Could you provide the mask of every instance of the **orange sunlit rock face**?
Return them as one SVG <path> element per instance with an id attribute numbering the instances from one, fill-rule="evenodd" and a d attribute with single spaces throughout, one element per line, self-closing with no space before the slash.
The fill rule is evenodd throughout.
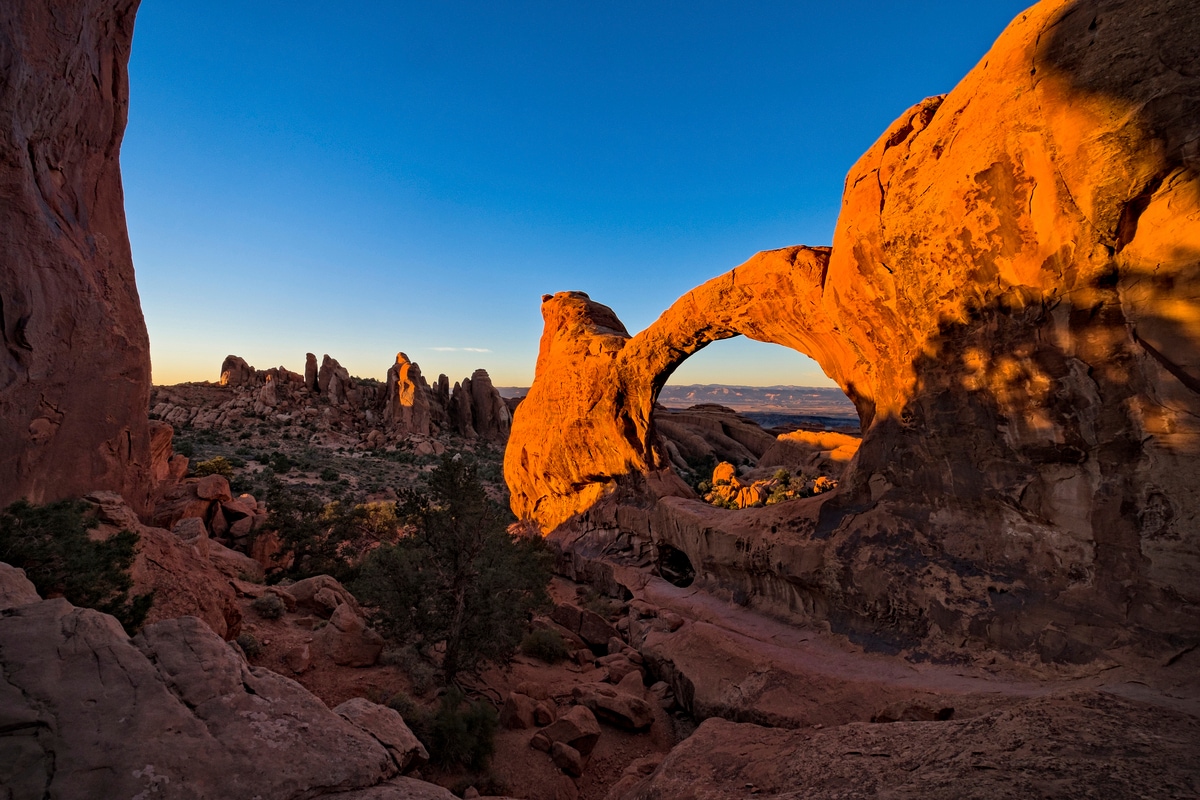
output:
<path id="1" fill-rule="evenodd" d="M 549 531 L 607 499 L 649 508 L 656 496 L 682 493 L 662 473 L 650 410 L 656 393 L 678 362 L 709 342 L 739 333 L 811 355 L 856 403 L 863 423 L 864 440 L 844 479 L 838 502 L 871 515 L 890 577 L 864 578 L 870 554 L 825 551 L 847 571 L 842 587 L 823 586 L 831 565 L 812 570 L 812 584 L 862 613 L 884 606 L 926 628 L 936 601 L 942 629 L 969 624 L 956 608 L 988 603 L 982 588 L 991 574 L 1042 597 L 1046 608 L 1085 608 L 1098 619 L 1194 633 L 1200 623 L 1182 609 L 1200 600 L 1200 289 L 1200 71 L 1197 14 L 1191 0 L 1047 0 L 1019 16 L 951 94 L 922 101 L 901 116 L 849 173 L 832 251 L 795 248 L 761 254 L 683 297 L 644 333 L 629 338 L 613 311 L 573 292 L 544 299 L 546 327 L 533 388 L 516 413 L 505 469 L 515 512 Z M 930 552 L 953 559 L 963 577 L 945 591 L 928 592 Z M 922 552 L 898 557 L 914 538 L 884 512 L 904 506 L 921 519 Z M 1026 641 L 1055 614 L 1049 613 L 986 635 Z M 850 518 L 834 524 L 825 513 L 828 542 L 853 534 Z M 815 515 L 810 503 L 794 513 Z"/>

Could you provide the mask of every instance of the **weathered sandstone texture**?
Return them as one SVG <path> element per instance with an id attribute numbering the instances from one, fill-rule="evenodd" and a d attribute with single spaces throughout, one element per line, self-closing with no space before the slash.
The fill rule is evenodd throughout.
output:
<path id="1" fill-rule="evenodd" d="M 126 121 L 128 102 L 127 66 L 137 0 L 6 0 L 0 7 L 0 259 L 0 507 L 20 498 L 42 503 L 105 488 L 123 493 L 140 513 L 146 506 L 149 490 L 149 436 L 145 411 L 150 388 L 149 351 L 128 241 L 118 157 Z"/>
<path id="2" fill-rule="evenodd" d="M 412 783 L 413 793 L 384 791 L 382 782 L 398 774 L 406 749 L 421 749 L 401 739 L 406 729 L 396 713 L 382 707 L 376 714 L 335 712 L 294 681 L 266 669 L 250 667 L 234 645 L 224 642 L 196 617 L 184 617 L 151 624 L 131 640 L 112 617 L 58 599 L 42 601 L 34 595 L 0 617 L 0 730 L 0 783 L 12 797 L 155 797 L 187 799 L 206 797 L 318 798 L 379 785 L 379 798 L 421 796 L 449 796 L 426 784 Z"/>
<path id="3" fill-rule="evenodd" d="M 965 721 L 908 721 L 885 724 L 857 723 L 819 730 L 785 730 L 710 718 L 665 758 L 660 768 L 644 780 L 609 796 L 613 800 L 685 797 L 707 800 L 748 797 L 833 799 L 862 798 L 976 798 L 1058 796 L 1102 796 L 1107 798 L 1186 797 L 1200 791 L 1200 772 L 1192 755 L 1200 741 L 1200 724 L 1195 717 L 1093 691 L 1030 700 Z"/>
<path id="4" fill-rule="evenodd" d="M 925 640 L 1034 650 L 1047 660 L 1079 661 L 1135 641 L 1192 640 L 1200 631 L 1200 152 L 1200 14 L 1188 0 L 1046 0 L 1016 18 L 976 68 L 949 95 L 924 100 L 903 115 L 850 171 L 832 249 L 798 247 L 764 253 L 685 295 L 645 331 L 631 337 L 612 310 L 575 291 L 543 297 L 544 329 L 534 385 L 515 416 L 504 468 L 516 513 L 565 539 L 611 543 L 622 531 L 685 552 L 702 578 L 772 606 L 910 643 Z M 699 505 L 671 472 L 652 417 L 654 398 L 677 364 L 703 346 L 737 334 L 794 348 L 814 358 L 858 406 L 864 437 L 838 492 L 767 509 L 721 513 Z"/>

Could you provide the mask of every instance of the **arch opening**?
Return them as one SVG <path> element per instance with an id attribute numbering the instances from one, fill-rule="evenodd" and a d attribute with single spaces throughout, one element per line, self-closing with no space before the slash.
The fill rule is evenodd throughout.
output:
<path id="1" fill-rule="evenodd" d="M 692 585 L 695 579 L 695 569 L 690 559 L 685 552 L 670 545 L 659 543 L 657 547 L 657 557 L 655 563 L 655 569 L 658 575 L 679 588 L 686 588 Z"/>
<path id="2" fill-rule="evenodd" d="M 854 403 L 809 357 L 790 347 L 759 342 L 738 336 L 701 349 L 679 361 L 659 391 L 652 412 L 652 422 L 674 471 L 704 500 L 713 505 L 733 509 L 764 506 L 812 496 L 835 489 L 861 442 L 860 419 Z"/>

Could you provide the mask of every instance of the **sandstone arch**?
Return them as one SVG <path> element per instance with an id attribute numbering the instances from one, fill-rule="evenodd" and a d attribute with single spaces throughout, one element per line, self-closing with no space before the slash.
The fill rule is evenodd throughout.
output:
<path id="1" fill-rule="evenodd" d="M 516 413 L 505 468 L 516 512 L 550 531 L 601 539 L 619 531 L 682 548 L 708 582 L 752 588 L 764 601 L 858 626 L 925 638 L 942 634 L 1003 647 L 1040 647 L 1045 658 L 1075 659 L 1132 638 L 1200 635 L 1200 271 L 1200 10 L 1188 0 L 1046 0 L 1016 18 L 977 67 L 950 94 L 922 101 L 903 114 L 850 171 L 831 252 L 801 248 L 765 253 L 683 297 L 645 332 L 631 338 L 610 309 L 572 292 L 544 298 L 545 327 L 533 389 Z M 856 404 L 863 422 L 864 442 L 840 493 L 781 511 L 707 516 L 662 467 L 648 411 L 662 374 L 705 342 L 737 333 L 797 348 L 814 358 Z M 769 266 L 794 255 L 809 266 L 792 272 Z"/>
<path id="2" fill-rule="evenodd" d="M 647 477 L 655 487 L 649 493 L 686 496 L 691 493 L 671 473 L 653 430 L 652 406 L 671 374 L 687 357 L 713 342 L 739 335 L 792 348 L 811 357 L 840 384 L 869 421 L 874 409 L 870 386 L 855 378 L 866 370 L 836 334 L 821 304 L 821 286 L 829 260 L 829 248 L 794 247 L 760 254 L 729 273 L 709 281 L 678 300 L 651 326 L 632 338 L 612 310 L 575 291 L 542 298 L 546 327 L 539 354 L 538 375 L 553 374 L 553 379 L 536 381 L 522 407 L 553 409 L 550 415 L 569 424 L 567 429 L 544 425 L 540 415 L 517 413 L 505 461 L 516 514 L 537 520 L 547 531 L 585 509 L 606 493 L 623 490 L 627 496 L 643 491 Z"/>

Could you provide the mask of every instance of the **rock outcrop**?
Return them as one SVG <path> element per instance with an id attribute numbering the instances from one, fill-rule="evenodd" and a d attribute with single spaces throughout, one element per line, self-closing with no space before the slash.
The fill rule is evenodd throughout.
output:
<path id="1" fill-rule="evenodd" d="M 429 435 L 431 426 L 430 408 L 431 392 L 417 364 L 411 362 L 405 353 L 397 353 L 396 362 L 387 372 L 386 389 L 386 399 L 383 414 L 384 424 L 405 434 Z"/>
<path id="2" fill-rule="evenodd" d="M 5 78 L 0 88 L 0 274 L 0 508 L 22 497 L 38 503 L 78 496 L 98 488 L 123 493 L 140 513 L 145 509 L 150 491 L 148 428 L 144 412 L 150 389 L 149 346 L 136 286 L 126 226 L 118 157 L 129 107 L 127 68 L 137 0 L 82 0 L 76 3 L 14 0 L 0 7 L 0 55 Z"/>
<path id="3" fill-rule="evenodd" d="M 687 796 L 718 800 L 752 795 L 765 798 L 801 797 L 818 799 L 883 797 L 952 799 L 964 798 L 1025 797 L 1064 792 L 1080 796 L 1123 798 L 1186 796 L 1200 786 L 1200 771 L 1191 755 L 1200 743 L 1200 726 L 1195 717 L 1120 699 L 1106 693 L 1082 693 L 1029 700 L 970 720 L 934 722 L 859 723 L 820 730 L 785 730 L 715 719 L 704 721 L 693 735 L 674 749 L 653 774 L 608 796 L 614 800 Z M 1121 742 L 1119 756 L 1110 755 L 1115 742 Z"/>
<path id="4" fill-rule="evenodd" d="M 250 667 L 234 646 L 223 641 L 198 619 L 186 617 L 151 624 L 131 640 L 112 617 L 56 599 L 23 604 L 0 617 L 0 665 L 6 680 L 0 683 L 0 728 L 7 732 L 0 747 L 0 783 L 13 797 L 247 797 L 278 798 L 340 796 L 449 796 L 440 790 L 416 781 L 383 784 L 424 752 L 419 744 L 404 737 L 405 727 L 389 708 L 373 715 L 357 701 L 333 711 L 297 683 L 265 669 Z M 380 786 L 377 795 L 341 794 Z"/>
<path id="5" fill-rule="evenodd" d="M 315 433 L 322 443 L 371 449 L 409 442 L 422 454 L 438 454 L 445 448 L 435 440 L 443 432 L 502 445 L 507 439 L 512 415 L 486 371 L 481 368 L 451 391 L 448 378 L 442 374 L 434 386 L 429 385 L 417 364 L 399 352 L 383 384 L 373 379 L 354 378 L 337 360 L 326 354 L 318 370 L 314 354 L 308 353 L 304 375 L 280 367 L 259 371 L 235 355 L 224 360 L 217 386 L 195 384 L 154 388 L 150 400 L 151 421 L 203 429 L 238 427 L 255 418 L 303 427 L 307 438 Z"/>
<path id="6" fill-rule="evenodd" d="M 1200 19 L 1188 0 L 1046 0 L 1016 18 L 977 67 L 948 96 L 926 99 L 905 113 L 851 170 L 832 249 L 798 247 L 764 253 L 687 294 L 642 333 L 631 337 L 612 310 L 577 292 L 544 297 L 545 323 L 534 384 L 515 416 L 505 467 L 515 512 L 550 531 L 572 520 L 575 531 L 629 530 L 685 551 L 705 578 L 791 611 L 826 616 L 839 625 L 911 642 L 936 639 L 1036 651 L 1047 660 L 1088 660 L 1104 649 L 1200 634 L 1200 490 L 1200 171 L 1200 63 L 1194 46 Z M 795 503 L 786 517 L 767 509 L 706 517 L 672 475 L 651 414 L 656 393 L 682 359 L 711 342 L 738 334 L 791 347 L 814 358 L 857 406 L 865 435 L 838 492 Z"/>

